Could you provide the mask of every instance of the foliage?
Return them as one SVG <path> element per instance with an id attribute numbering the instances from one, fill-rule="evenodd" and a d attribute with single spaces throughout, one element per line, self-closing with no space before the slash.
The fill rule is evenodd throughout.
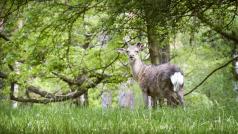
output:
<path id="1" fill-rule="evenodd" d="M 157 35 L 157 39 L 164 39 L 169 42 L 171 49 L 171 62 L 179 65 L 184 71 L 186 78 L 185 90 L 188 91 L 200 81 L 213 69 L 229 59 L 231 52 L 235 47 L 235 38 L 237 31 L 237 17 L 235 13 L 237 12 L 237 2 L 233 1 L 224 1 L 220 3 L 215 1 L 178 1 L 174 0 L 168 1 L 161 0 L 157 1 L 152 0 L 146 1 L 134 1 L 114 0 L 110 1 L 100 0 L 101 1 L 87 0 L 62 0 L 58 1 L 24 1 L 17 3 L 13 1 L 2 1 L 7 3 L 3 10 L 0 19 L 5 19 L 3 33 L 9 36 L 10 41 L 6 41 L 0 40 L 0 70 L 10 76 L 5 80 L 5 85 L 4 93 L 8 95 L 11 82 L 17 81 L 21 88 L 21 94 L 23 94 L 28 85 L 32 84 L 50 92 L 61 91 L 69 91 L 71 87 L 52 73 L 56 72 L 74 80 L 83 74 L 87 74 L 88 78 L 85 85 L 95 82 L 96 78 L 104 74 L 111 76 L 102 80 L 99 84 L 103 84 L 106 88 L 113 91 L 114 97 L 117 94 L 118 84 L 127 80 L 131 76 L 126 57 L 118 54 L 115 49 L 124 46 L 122 39 L 124 35 L 129 34 L 133 37 L 132 42 L 142 41 L 144 43 L 148 42 L 148 26 L 153 26 L 153 30 Z M 235 95 L 231 89 L 231 65 L 211 77 L 205 84 L 200 87 L 199 96 L 205 95 L 210 99 L 216 101 L 223 102 L 221 98 L 225 96 L 233 99 Z M 90 98 L 93 105 L 99 106 L 100 102 L 98 97 L 103 86 L 97 86 L 89 92 L 94 97 Z M 17 74 L 14 70 L 16 61 L 21 62 L 20 74 Z M 149 52 L 145 51 L 142 56 L 146 63 L 150 63 L 147 56 Z M 2 14 L 6 14 L 9 8 L 10 14 L 5 18 Z M 73 89 L 81 90 L 84 86 Z M 140 91 L 136 89 L 138 95 Z M 9 68 L 11 65 L 13 69 Z"/>
<path id="2" fill-rule="evenodd" d="M 238 42 L 238 26 L 237 12 L 238 2 L 233 0 L 211 1 L 203 0 L 144 0 L 140 1 L 130 0 L 49 0 L 45 1 L 37 0 L 1 0 L 0 5 L 1 9 L 0 14 L 0 73 L 7 75 L 0 78 L 0 86 L 5 85 L 0 91 L 0 133 L 212 133 L 236 133 L 238 129 L 238 104 L 234 98 L 238 96 L 232 89 L 233 75 L 234 68 L 230 65 L 218 71 L 194 92 L 185 98 L 185 109 L 178 107 L 173 108 L 164 106 L 155 110 L 143 109 L 141 91 L 138 85 L 134 84 L 130 87 L 134 92 L 136 103 L 134 109 L 119 109 L 118 104 L 119 85 L 132 77 L 128 65 L 128 58 L 116 52 L 117 48 L 125 47 L 122 38 L 126 35 L 131 35 L 133 43 L 140 41 L 148 48 L 140 54 L 145 63 L 150 64 L 149 38 L 150 29 L 158 42 L 157 46 L 170 45 L 171 63 L 177 64 L 184 71 L 185 79 L 185 93 L 193 88 L 213 70 L 229 60 Z M 47 93 L 63 95 L 74 92 L 87 90 L 89 95 L 89 107 L 77 107 L 71 101 L 44 105 L 21 103 L 17 109 L 11 109 L 9 102 L 10 87 L 14 83 L 20 84 L 19 96 L 23 96 L 30 85 L 38 87 Z M 101 109 L 101 96 L 102 91 L 111 91 L 113 98 L 112 107 L 108 109 Z M 16 68 L 16 62 L 21 62 L 20 67 Z M 38 96 L 33 96 L 37 99 L 43 99 Z"/>

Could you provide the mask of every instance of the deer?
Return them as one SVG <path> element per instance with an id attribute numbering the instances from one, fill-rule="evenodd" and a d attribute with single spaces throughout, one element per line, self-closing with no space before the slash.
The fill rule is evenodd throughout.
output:
<path id="1" fill-rule="evenodd" d="M 180 68 L 173 64 L 167 63 L 156 65 L 151 64 L 149 65 L 143 63 L 139 56 L 139 53 L 144 50 L 144 46 L 140 43 L 136 43 L 135 45 L 131 45 L 128 38 L 124 38 L 124 41 L 126 45 L 127 43 L 128 48 L 118 48 L 117 51 L 119 52 L 127 55 L 132 73 L 133 78 L 137 81 L 142 91 L 142 93 L 145 105 L 148 109 L 148 101 L 149 103 L 148 97 L 151 96 L 152 100 L 152 107 L 156 109 L 158 99 L 159 101 L 160 106 L 162 106 L 164 102 L 164 99 L 167 99 L 167 103 L 170 105 L 180 105 L 184 106 L 184 92 L 183 88 L 184 84 L 184 78 L 183 73 L 180 69 Z"/>

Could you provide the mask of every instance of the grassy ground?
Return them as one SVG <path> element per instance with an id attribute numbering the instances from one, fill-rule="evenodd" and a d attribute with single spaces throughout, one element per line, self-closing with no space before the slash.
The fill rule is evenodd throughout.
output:
<path id="1" fill-rule="evenodd" d="M 227 105 L 210 107 L 210 108 L 201 106 L 199 107 L 186 107 L 185 110 L 181 108 L 175 108 L 163 107 L 163 108 L 154 110 L 138 109 L 131 110 L 127 109 L 118 109 L 114 108 L 105 110 L 98 108 L 77 108 L 66 105 L 36 105 L 31 107 L 27 106 L 21 107 L 17 109 L 13 109 L 5 105 L 0 104 L 0 133 L 17 133 L 15 134 L 24 133 L 35 133 L 33 134 L 42 133 L 80 133 L 151 133 L 212 133 L 238 133 L 238 107 L 237 103 L 227 103 Z"/>

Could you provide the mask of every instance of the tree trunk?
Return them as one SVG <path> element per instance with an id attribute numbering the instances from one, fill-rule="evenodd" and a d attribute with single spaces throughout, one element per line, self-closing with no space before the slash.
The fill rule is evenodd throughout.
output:
<path id="1" fill-rule="evenodd" d="M 77 98 L 75 99 L 74 103 L 78 106 L 88 106 L 89 104 L 88 95 L 88 91 L 86 91 L 86 92 Z"/>
<path id="2" fill-rule="evenodd" d="M 162 14 L 167 13 L 169 12 L 169 8 L 171 3 L 171 0 L 162 0 L 156 1 L 146 0 L 148 1 L 144 1 L 144 4 L 145 18 L 147 30 L 148 44 L 151 62 L 153 64 L 158 64 L 165 63 L 169 62 L 170 58 L 170 48 L 168 40 L 168 34 L 166 26 L 167 24 L 166 17 L 162 15 Z M 159 27 L 165 30 L 162 30 L 162 32 L 157 30 Z M 157 12 L 161 12 L 161 14 L 160 13 Z"/>
<path id="3" fill-rule="evenodd" d="M 89 104 L 88 95 L 88 91 L 84 94 L 84 98 L 85 102 L 84 100 L 84 106 L 88 106 Z"/>
<path id="4" fill-rule="evenodd" d="M 16 96 L 17 98 L 19 87 L 19 85 L 18 84 L 14 84 L 13 92 L 14 96 Z M 18 102 L 13 100 L 12 102 L 12 106 L 13 108 L 17 108 L 18 106 Z"/>
<path id="5" fill-rule="evenodd" d="M 233 89 L 234 91 L 237 95 L 237 96 L 236 99 L 238 102 L 238 95 L 237 92 L 238 94 L 238 60 L 234 60 L 233 63 L 232 74 L 233 72 L 233 78 L 234 78 L 232 83 L 233 85 Z M 238 53 L 236 49 L 236 46 L 235 46 L 232 53 L 232 57 L 234 58 L 238 56 Z"/>
<path id="6" fill-rule="evenodd" d="M 160 64 L 169 62 L 170 58 L 170 47 L 167 40 L 169 39 L 165 39 L 165 35 L 167 35 L 168 34 L 163 34 L 160 38 L 156 31 L 156 27 L 152 25 L 148 24 L 147 25 L 147 30 L 148 44 L 150 56 L 150 59 L 152 64 Z"/>
<path id="7" fill-rule="evenodd" d="M 13 91 L 13 95 L 17 97 L 18 95 L 19 89 L 19 85 L 15 83 L 14 84 L 12 90 L 13 90 L 12 93 Z M 21 65 L 21 63 L 19 62 L 15 62 L 15 69 L 14 69 L 16 73 L 16 74 L 20 74 L 20 69 L 19 69 Z M 17 108 L 18 104 L 18 102 L 13 100 L 12 102 L 12 106 L 13 108 Z"/>

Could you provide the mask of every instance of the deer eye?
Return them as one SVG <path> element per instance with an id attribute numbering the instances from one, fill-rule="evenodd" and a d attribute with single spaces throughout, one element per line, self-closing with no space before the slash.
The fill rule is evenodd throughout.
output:
<path id="1" fill-rule="evenodd" d="M 137 53 L 139 53 L 138 49 L 136 52 Z"/>
<path id="2" fill-rule="evenodd" d="M 129 53 L 128 49 L 127 51 L 126 49 L 126 53 Z"/>

